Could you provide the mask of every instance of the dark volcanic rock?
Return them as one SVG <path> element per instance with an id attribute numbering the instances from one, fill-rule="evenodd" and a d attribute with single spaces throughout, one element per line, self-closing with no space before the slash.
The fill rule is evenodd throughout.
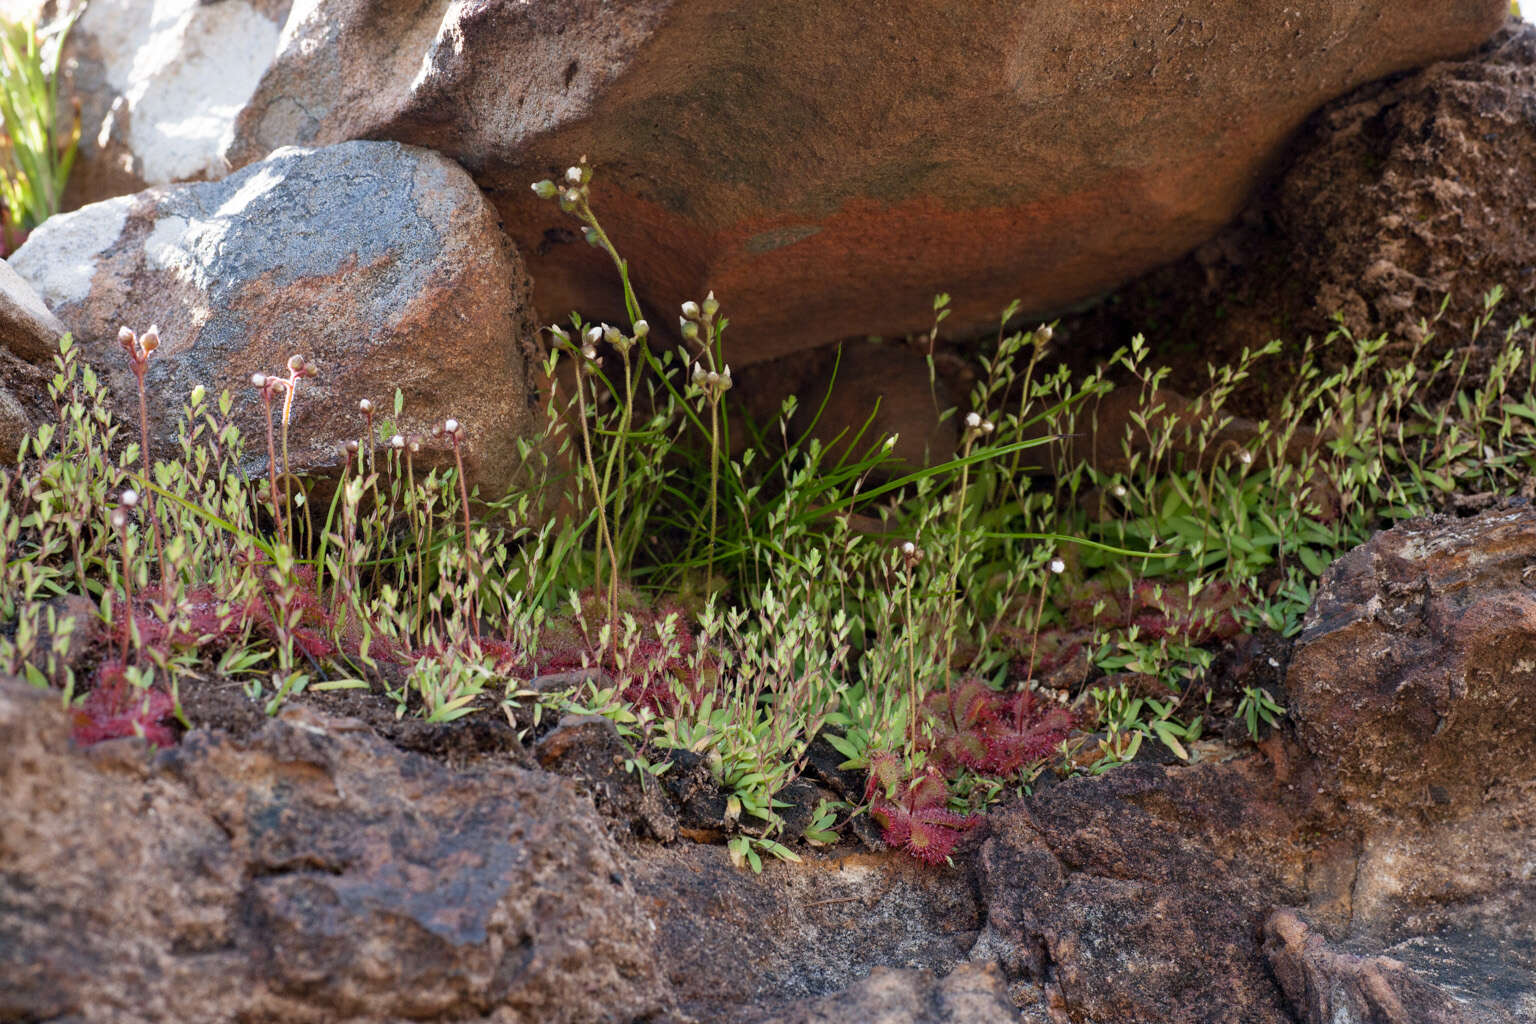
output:
<path id="1" fill-rule="evenodd" d="M 0 1019 L 150 1020 L 203 1021 L 470 1018 L 499 1008 L 505 1021 L 627 1021 L 661 1013 L 669 1001 L 652 952 L 653 932 L 598 817 L 567 781 L 515 768 L 458 774 L 420 756 L 399 753 L 366 731 L 340 732 L 302 712 L 272 723 L 248 745 L 194 731 L 181 746 L 150 760 L 139 741 L 117 741 L 75 754 L 56 698 L 7 681 L 0 688 Z"/>
<path id="2" fill-rule="evenodd" d="M 1492 789 L 1530 779 L 1536 746 L 1536 622 L 1536 509 L 1524 503 L 1462 521 L 1441 516 L 1415 520 L 1382 533 L 1340 559 L 1325 575 L 1294 650 L 1286 682 L 1299 739 L 1331 776 L 1330 783 L 1354 807 L 1388 821 L 1413 813 L 1444 817 L 1447 809 L 1478 807 Z"/>
<path id="3" fill-rule="evenodd" d="M 999 815 L 980 859 L 982 897 L 988 909 L 988 934 L 979 947 L 997 955 L 1009 975 L 1024 987 L 1049 987 L 1074 1014 L 1097 1021 L 1289 1021 L 1284 998 L 1271 979 L 1259 948 L 1259 928 L 1273 905 L 1305 899 L 1300 816 L 1281 799 L 1292 792 L 1275 767 L 1258 757 L 1182 768 L 1135 764 L 1100 778 L 1069 780 Z"/>

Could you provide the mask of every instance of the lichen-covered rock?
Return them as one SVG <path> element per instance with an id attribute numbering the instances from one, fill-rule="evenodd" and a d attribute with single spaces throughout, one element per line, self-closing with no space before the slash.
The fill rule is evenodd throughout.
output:
<path id="1" fill-rule="evenodd" d="M 1008 997 L 1001 973 L 991 963 L 985 967 L 962 965 L 942 978 L 923 970 L 876 967 L 866 978 L 837 993 L 783 1007 L 762 1016 L 743 1018 L 751 1024 L 951 1024 L 1045 1024 L 1046 1016 L 1022 1016 Z"/>
<path id="2" fill-rule="evenodd" d="M 152 445 L 160 456 L 175 455 L 175 421 L 194 386 L 236 392 L 234 419 L 242 430 L 253 475 L 266 463 L 266 412 L 248 380 L 253 373 L 279 374 L 290 356 L 299 353 L 318 367 L 319 376 L 302 382 L 292 406 L 289 466 L 297 472 L 334 472 L 344 461 L 342 446 L 365 432 L 357 402 L 366 397 L 384 411 L 397 388 L 404 394 L 403 433 L 423 433 L 449 416 L 467 427 L 468 473 L 489 492 L 504 490 L 520 463 L 515 444 L 533 425 L 533 395 L 528 378 L 536 336 L 523 267 L 497 227 L 495 214 L 462 168 L 437 154 L 391 142 L 354 142 L 318 150 L 286 149 L 221 181 L 168 186 L 98 203 L 47 221 L 10 260 L 73 332 L 84 356 L 107 380 L 120 411 L 137 420 L 136 383 L 115 337 L 121 324 L 140 330 L 158 322 L 162 344 L 148 364 Z"/>
<path id="3" fill-rule="evenodd" d="M 1330 787 L 1368 818 L 1390 821 L 1447 807 L 1476 807 L 1491 790 L 1530 779 L 1536 739 L 1536 587 L 1529 568 L 1536 563 L 1536 508 L 1521 503 L 1463 521 L 1438 516 L 1409 522 L 1380 533 L 1339 560 L 1323 578 L 1290 661 L 1286 683 L 1299 739 L 1328 775 Z"/>
<path id="4" fill-rule="evenodd" d="M 1289 909 L 1276 912 L 1264 925 L 1264 947 L 1276 977 L 1304 1024 L 1336 1024 L 1342 1020 L 1370 1024 L 1515 1024 L 1536 1018 L 1536 962 L 1531 953 L 1536 924 L 1530 916 L 1535 907 L 1503 908 L 1524 915 L 1485 922 L 1486 932 L 1416 936 L 1383 953 L 1360 951 L 1331 942 L 1303 915 Z M 1509 934 L 1505 941 L 1486 939 L 1500 930 Z M 1487 992 L 1490 979 L 1499 992 Z M 1414 966 L 1429 967 L 1428 977 Z"/>

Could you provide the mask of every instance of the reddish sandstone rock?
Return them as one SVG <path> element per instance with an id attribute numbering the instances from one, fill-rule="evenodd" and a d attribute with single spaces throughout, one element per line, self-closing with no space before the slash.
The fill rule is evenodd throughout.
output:
<path id="1" fill-rule="evenodd" d="M 962 18 L 947 5 L 795 5 L 696 0 L 527 4 L 485 1 L 404 7 L 379 0 L 324 0 L 290 16 L 275 60 L 238 116 L 226 155 L 238 167 L 284 144 L 324 144 L 357 137 L 390 138 L 431 147 L 462 162 L 488 192 L 538 282 L 537 303 L 548 317 L 572 308 L 611 318 L 618 310 L 612 267 L 553 205 L 536 200 L 527 187 L 586 153 L 600 169 L 593 198 L 657 320 L 713 287 L 733 320 L 734 360 L 747 363 L 850 334 L 910 332 L 928 327 L 935 291 L 955 293 L 954 330 L 983 326 L 1013 297 L 1037 314 L 1094 295 L 1200 244 L 1233 216 L 1290 134 L 1321 104 L 1371 79 L 1471 50 L 1504 21 L 1505 0 L 1305 0 L 1282 4 L 1051 3 L 970 5 Z"/>

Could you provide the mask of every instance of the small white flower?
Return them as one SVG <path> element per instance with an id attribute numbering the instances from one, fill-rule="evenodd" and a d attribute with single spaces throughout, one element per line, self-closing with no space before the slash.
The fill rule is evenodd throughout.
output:
<path id="1" fill-rule="evenodd" d="M 120 496 L 120 501 L 121 505 L 128 508 L 132 508 L 137 505 L 139 498 L 137 492 L 131 489 L 125 489 Z"/>
<path id="2" fill-rule="evenodd" d="M 126 512 L 121 508 L 115 508 L 110 515 L 110 519 L 113 527 L 120 530 L 126 527 L 128 519 Z"/>
<path id="3" fill-rule="evenodd" d="M 1055 574 L 1060 574 L 1064 572 L 1066 568 L 1066 562 L 1062 559 L 1057 557 L 1050 560 L 1049 565 L 1050 571 Z"/>
<path id="4" fill-rule="evenodd" d="M 1251 465 L 1254 459 L 1252 452 L 1245 449 L 1239 450 L 1237 458 L 1244 465 Z"/>
<path id="5" fill-rule="evenodd" d="M 974 430 L 981 427 L 982 420 L 979 414 L 973 411 L 967 414 L 965 421 L 966 428 Z"/>
<path id="6" fill-rule="evenodd" d="M 396 450 L 404 449 L 405 443 L 405 439 L 402 435 L 397 433 L 391 437 L 390 442 L 391 447 Z"/>
<path id="7" fill-rule="evenodd" d="M 1125 498 L 1128 492 L 1124 485 L 1120 484 L 1116 484 L 1112 489 L 1113 496 L 1119 499 Z"/>
<path id="8" fill-rule="evenodd" d="M 1273 657 L 1268 657 L 1267 662 L 1270 666 L 1276 668 L 1280 667 L 1279 661 Z"/>
<path id="9" fill-rule="evenodd" d="M 585 333 L 585 338 L 588 344 L 594 345 L 603 338 L 603 330 L 598 325 L 592 325 Z"/>
<path id="10" fill-rule="evenodd" d="M 564 199 L 571 204 L 576 204 L 581 198 L 579 190 L 573 188 L 565 190 Z"/>
<path id="11" fill-rule="evenodd" d="M 917 549 L 915 543 L 909 540 L 905 542 L 901 545 L 901 550 L 902 554 L 910 557 L 916 554 Z"/>
<path id="12" fill-rule="evenodd" d="M 567 182 L 573 185 L 579 186 L 582 182 L 582 170 L 577 166 L 572 166 L 567 169 L 565 176 Z"/>
<path id="13" fill-rule="evenodd" d="M 443 426 L 446 433 L 453 434 L 457 434 L 461 425 L 456 419 L 450 418 L 445 421 Z"/>
<path id="14" fill-rule="evenodd" d="M 989 420 L 983 420 L 980 428 L 983 434 L 991 435 L 995 429 L 993 422 Z"/>
<path id="15" fill-rule="evenodd" d="M 598 354 L 596 348 L 591 344 L 584 344 L 581 350 L 583 356 L 587 361 L 596 362 L 598 358 Z"/>
<path id="16" fill-rule="evenodd" d="M 264 373 L 257 372 L 252 374 L 250 380 L 251 384 L 258 388 L 264 388 L 267 382 L 267 379 Z"/>
<path id="17" fill-rule="evenodd" d="M 698 318 L 701 312 L 699 305 L 695 302 L 690 300 L 683 303 L 681 307 L 682 316 L 689 320 L 694 320 Z"/>
<path id="18" fill-rule="evenodd" d="M 293 501 L 296 506 L 303 506 L 305 502 L 305 496 L 301 493 L 297 493 L 293 495 Z"/>

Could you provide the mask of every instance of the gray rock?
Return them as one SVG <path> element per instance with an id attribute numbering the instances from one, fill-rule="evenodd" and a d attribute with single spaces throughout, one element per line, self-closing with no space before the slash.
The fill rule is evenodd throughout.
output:
<path id="1" fill-rule="evenodd" d="M 174 452 L 176 418 L 194 385 L 233 392 L 251 474 L 265 467 L 265 412 L 249 380 L 253 373 L 279 374 L 290 356 L 300 354 L 318 367 L 320 377 L 301 382 L 293 407 L 290 467 L 297 471 L 332 472 L 342 463 L 342 445 L 364 433 L 357 401 L 368 397 L 384 413 L 397 387 L 405 396 L 401 433 L 424 433 L 448 416 L 465 423 L 472 480 L 500 493 L 520 463 L 514 444 L 533 424 L 530 354 L 536 342 L 525 273 L 497 227 L 495 214 L 460 167 L 433 153 L 389 142 L 355 142 L 315 151 L 287 149 L 218 182 L 169 186 L 85 207 L 42 224 L 12 259 L 12 266 L 45 297 L 80 342 L 83 356 L 106 377 L 120 411 L 137 420 L 136 383 L 115 337 L 121 324 L 140 330 L 158 322 L 163 342 L 148 367 L 152 445 L 161 456 Z M 452 461 L 440 444 L 429 447 L 438 461 Z"/>
<path id="2" fill-rule="evenodd" d="M 34 364 L 46 363 L 58 350 L 59 338 L 69 330 L 48 308 L 37 293 L 15 270 L 8 262 L 0 261 L 0 345 L 15 355 Z"/>

